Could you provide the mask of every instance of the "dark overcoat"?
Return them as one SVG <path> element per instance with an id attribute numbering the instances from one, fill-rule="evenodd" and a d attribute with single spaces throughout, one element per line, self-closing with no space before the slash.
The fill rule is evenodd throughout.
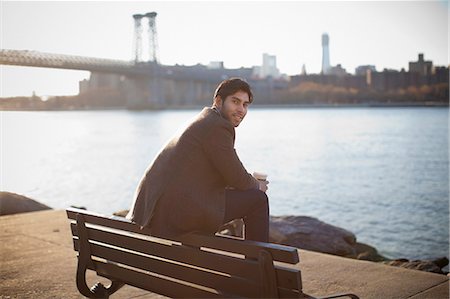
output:
<path id="1" fill-rule="evenodd" d="M 258 188 L 259 184 L 246 170 L 239 159 L 234 148 L 235 130 L 232 124 L 210 108 L 205 108 L 193 120 L 182 133 L 170 140 L 166 146 L 162 149 L 146 171 L 136 191 L 134 201 L 127 217 L 142 227 L 148 227 L 153 235 L 160 236 L 173 236 L 191 231 L 216 232 L 223 222 L 225 207 L 225 188 L 230 187 L 241 190 Z"/>

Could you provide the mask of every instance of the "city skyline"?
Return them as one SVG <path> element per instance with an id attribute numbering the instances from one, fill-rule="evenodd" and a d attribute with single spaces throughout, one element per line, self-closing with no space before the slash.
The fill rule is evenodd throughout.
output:
<path id="1" fill-rule="evenodd" d="M 356 67 L 363 65 L 375 65 L 378 71 L 385 69 L 408 69 L 408 63 L 416 60 L 420 52 L 435 65 L 448 65 L 448 1 L 394 2 L 304 2 L 300 1 L 280 2 L 255 1 L 207 2 L 158 2 L 152 1 L 126 2 L 26 2 L 4 1 L 0 4 L 1 10 L 1 48 L 127 60 L 133 60 L 133 14 L 156 11 L 160 63 L 167 65 L 181 64 L 185 65 L 208 64 L 212 61 L 223 61 L 225 68 L 262 66 L 263 52 L 276 56 L 277 66 L 281 73 L 292 75 L 300 74 L 304 63 L 308 73 L 320 73 L 322 60 L 321 35 L 325 33 L 329 34 L 330 65 L 340 64 L 350 73 L 354 73 Z M 30 96 L 34 90 L 38 96 L 78 94 L 78 81 L 88 77 L 90 72 L 6 66 L 1 66 L 1 96 Z"/>

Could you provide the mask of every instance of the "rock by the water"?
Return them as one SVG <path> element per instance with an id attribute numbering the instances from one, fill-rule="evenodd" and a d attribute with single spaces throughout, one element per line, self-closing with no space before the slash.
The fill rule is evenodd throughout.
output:
<path id="1" fill-rule="evenodd" d="M 270 242 L 292 246 L 303 249 L 342 256 L 352 257 L 356 256 L 357 252 L 355 248 L 356 242 L 356 236 L 352 233 L 346 230 L 326 223 L 312 217 L 304 216 L 270 216 Z"/>
<path id="2" fill-rule="evenodd" d="M 377 249 L 369 245 L 362 243 L 356 242 L 355 247 L 356 252 L 356 256 L 352 257 L 360 260 L 364 260 L 378 262 L 384 261 L 387 259 L 386 258 L 378 253 Z"/>
<path id="3" fill-rule="evenodd" d="M 356 242 L 356 236 L 352 233 L 346 230 L 326 223 L 312 217 L 304 216 L 270 216 L 270 229 L 269 236 L 270 242 L 286 245 L 308 250 L 336 255 L 364 260 L 375 261 L 383 261 L 387 259 L 380 255 L 375 248 L 366 244 Z M 221 228 L 220 232 L 224 234 L 242 237 L 243 225 L 243 220 L 237 219 L 226 224 Z"/>
<path id="4" fill-rule="evenodd" d="M 0 194 L 0 216 L 21 213 L 37 211 L 43 210 L 47 210 L 51 209 L 51 208 L 30 198 L 17 194 L 9 192 L 3 192 L 3 190 Z"/>
<path id="5" fill-rule="evenodd" d="M 390 261 L 382 262 L 388 265 L 423 271 L 431 272 L 441 274 L 446 274 L 441 269 L 448 265 L 449 261 L 446 257 L 443 257 L 432 261 L 428 260 L 417 260 L 411 261 L 407 259 L 398 259 Z"/>

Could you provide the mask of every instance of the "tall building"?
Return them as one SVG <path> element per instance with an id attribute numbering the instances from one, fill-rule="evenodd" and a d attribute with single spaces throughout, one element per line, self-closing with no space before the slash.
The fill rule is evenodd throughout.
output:
<path id="1" fill-rule="evenodd" d="M 376 67 L 373 65 L 360 65 L 362 66 L 358 66 L 355 70 L 355 75 L 363 75 L 363 76 L 367 75 L 368 72 L 376 72 Z"/>
<path id="2" fill-rule="evenodd" d="M 329 74 L 331 66 L 330 66 L 329 47 L 329 37 L 327 33 L 323 33 L 325 34 L 322 34 L 322 74 Z"/>
<path id="3" fill-rule="evenodd" d="M 306 66 L 304 63 L 302 66 L 301 75 L 307 75 Z"/>
<path id="4" fill-rule="evenodd" d="M 258 76 L 262 78 L 270 77 L 274 78 L 278 78 L 280 77 L 280 73 L 277 67 L 276 62 L 276 56 L 274 55 L 270 55 L 264 52 L 263 57 L 263 62 L 261 67 L 255 68 L 255 73 L 259 73 Z"/>
<path id="5" fill-rule="evenodd" d="M 409 62 L 409 72 L 413 72 L 418 73 L 423 76 L 430 75 L 431 75 L 433 70 L 433 66 L 432 61 L 425 61 L 424 58 L 424 54 L 420 53 L 418 56 L 418 61 L 416 62 Z"/>

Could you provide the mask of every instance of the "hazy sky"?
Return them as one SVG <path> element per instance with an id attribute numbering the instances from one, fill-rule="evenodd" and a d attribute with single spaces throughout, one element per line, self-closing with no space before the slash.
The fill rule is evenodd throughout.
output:
<path id="1" fill-rule="evenodd" d="M 427 60 L 432 60 L 435 65 L 449 65 L 448 51 L 449 13 L 448 1 L 374 1 L 335 1 L 327 2 L 285 1 L 196 1 L 142 1 L 136 2 L 114 1 L 77 1 L 73 2 L 61 1 L 39 2 L 1 1 L 1 48 L 31 50 L 55 53 L 128 60 L 133 60 L 133 14 L 155 11 L 159 14 L 156 19 L 160 61 L 164 64 L 207 64 L 211 61 L 223 61 L 226 68 L 261 66 L 263 53 L 276 54 L 279 71 L 290 75 L 299 74 L 304 63 L 308 73 L 320 73 L 322 56 L 321 33 L 328 32 L 330 39 L 330 60 L 332 65 L 340 64 L 352 74 L 358 65 L 373 64 L 379 70 L 408 68 L 408 62 L 417 60 L 418 53 L 424 53 Z M 89 76 L 89 72 L 20 67 L 1 66 L 1 83 L 0 96 L 31 95 L 34 90 L 38 96 L 72 94 L 78 94 L 78 81 Z"/>

